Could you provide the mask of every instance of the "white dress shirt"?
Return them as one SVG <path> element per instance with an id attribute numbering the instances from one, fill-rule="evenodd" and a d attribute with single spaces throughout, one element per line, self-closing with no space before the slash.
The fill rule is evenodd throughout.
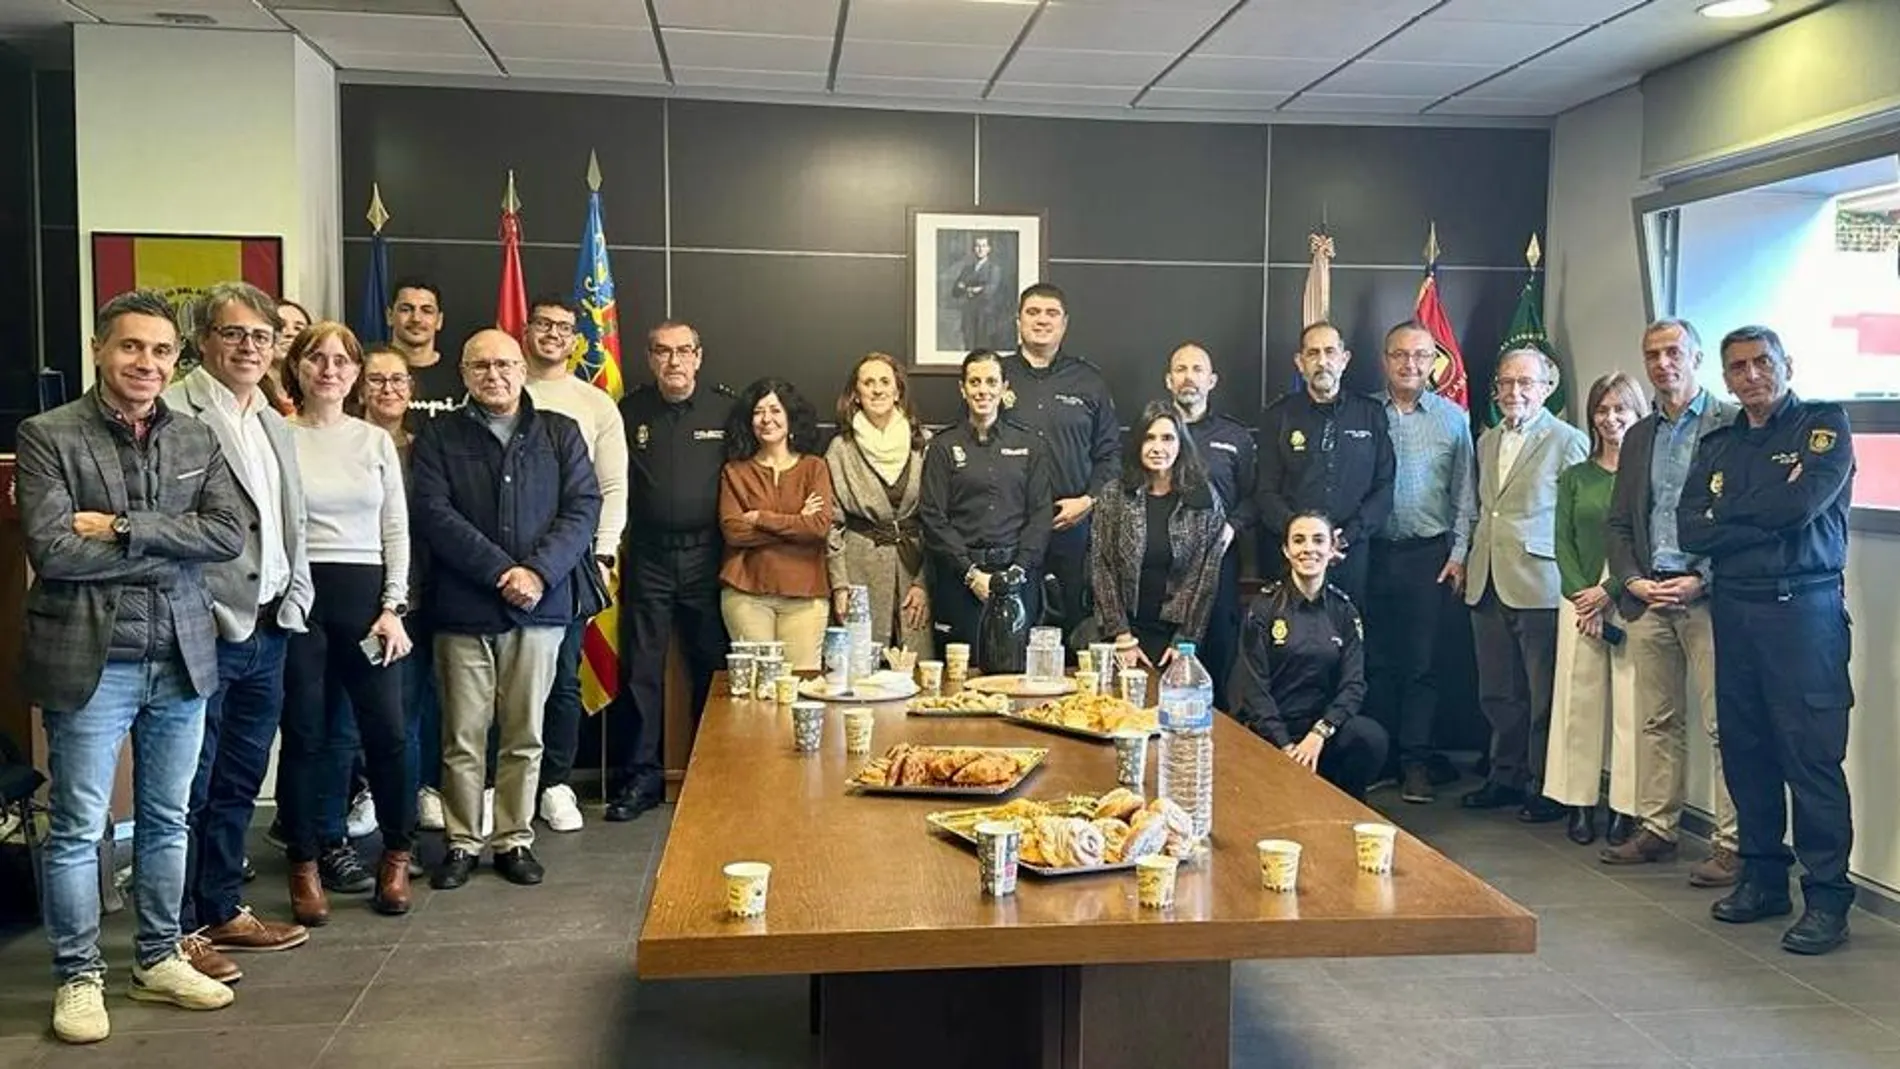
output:
<path id="1" fill-rule="evenodd" d="M 248 403 L 240 403 L 232 391 L 214 377 L 206 375 L 213 403 L 207 414 L 222 422 L 231 439 L 238 444 L 238 455 L 227 458 L 237 472 L 241 485 L 259 487 L 261 500 L 254 501 L 259 520 L 260 562 L 258 605 L 263 605 L 284 595 L 289 589 L 291 578 L 289 561 L 285 548 L 282 466 L 264 429 L 260 413 L 267 402 L 261 389 L 252 389 Z"/>

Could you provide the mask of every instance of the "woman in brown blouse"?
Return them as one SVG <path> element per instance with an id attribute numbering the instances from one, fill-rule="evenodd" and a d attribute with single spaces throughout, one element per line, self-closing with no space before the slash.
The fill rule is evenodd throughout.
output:
<path id="1" fill-rule="evenodd" d="M 746 388 L 732 407 L 726 433 L 728 461 L 720 473 L 719 516 L 726 549 L 720 573 L 722 616 L 733 641 L 785 641 L 787 662 L 799 670 L 819 668 L 822 639 L 827 622 L 826 542 L 834 511 L 833 487 L 825 460 L 815 453 L 818 435 L 815 409 L 785 380 L 764 377 Z"/>

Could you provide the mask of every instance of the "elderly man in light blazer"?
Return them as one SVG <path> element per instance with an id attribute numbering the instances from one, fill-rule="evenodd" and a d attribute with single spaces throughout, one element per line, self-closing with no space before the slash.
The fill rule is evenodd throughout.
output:
<path id="1" fill-rule="evenodd" d="M 1555 512 L 1558 474 L 1588 456 L 1588 436 L 1545 410 L 1544 403 L 1559 381 L 1559 370 L 1545 353 L 1529 348 L 1512 350 L 1499 357 L 1493 392 L 1504 419 L 1482 435 L 1477 445 L 1479 472 L 1479 517 L 1467 559 L 1466 601 L 1473 609 L 1473 627 L 1479 670 L 1479 699 L 1493 732 L 1488 782 L 1460 799 L 1465 808 L 1493 808 L 1520 804 L 1519 819 L 1534 823 L 1562 819 L 1568 810 L 1541 796 L 1554 681 L 1557 615 L 1561 584 L 1555 557 Z"/>
<path id="2" fill-rule="evenodd" d="M 196 965 L 210 977 L 229 983 L 242 974 L 232 959 L 202 951 L 274 951 L 299 946 L 309 938 L 303 926 L 263 921 L 240 903 L 246 837 L 281 716 L 286 634 L 303 631 L 314 594 L 306 554 L 306 507 L 295 444 L 286 421 L 270 406 L 260 385 L 274 355 L 279 322 L 274 300 L 248 283 L 234 282 L 211 285 L 194 305 L 195 339 L 203 362 L 163 395 L 170 408 L 209 425 L 231 467 L 242 498 L 246 540 L 238 558 L 205 569 L 218 631 L 219 686 L 208 702 L 202 753 L 191 796 L 191 850 L 182 916 L 203 937 L 190 943 Z"/>
<path id="3" fill-rule="evenodd" d="M 109 1035 L 100 934 L 99 842 L 109 823 L 109 804 L 121 747 L 130 733 L 136 757 L 134 905 L 138 924 L 130 996 L 204 1010 L 230 1004 L 230 989 L 201 975 L 180 952 L 179 899 L 185 876 L 187 800 L 202 741 L 205 699 L 218 684 L 214 632 L 205 594 L 202 566 L 236 556 L 242 546 L 241 502 L 215 438 L 203 426 L 175 416 L 159 398 L 178 358 L 178 331 L 163 295 L 137 290 L 108 300 L 98 311 L 92 344 L 97 384 L 81 398 L 23 423 L 19 429 L 17 493 L 34 584 L 28 594 L 22 675 L 24 698 L 42 707 L 50 774 L 50 834 L 44 861 L 43 912 L 58 981 L 52 1028 L 68 1043 L 96 1042 Z"/>

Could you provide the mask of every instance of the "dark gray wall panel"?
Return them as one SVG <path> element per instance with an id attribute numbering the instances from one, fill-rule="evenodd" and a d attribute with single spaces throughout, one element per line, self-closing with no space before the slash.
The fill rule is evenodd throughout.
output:
<path id="1" fill-rule="evenodd" d="M 1436 220 L 1445 264 L 1503 266 L 1521 264 L 1529 236 L 1545 227 L 1549 156 L 1549 131 L 1532 129 L 1469 129 L 1300 125 L 1272 129 L 1271 261 L 1289 263 L 1309 259 L 1307 236 L 1325 217 L 1335 238 L 1340 263 L 1385 264 L 1421 263 L 1429 221 Z"/>
<path id="2" fill-rule="evenodd" d="M 1263 128 L 1237 125 L 1065 120 L 985 116 L 982 120 L 982 203 L 1003 208 L 1048 209 L 1052 257 L 1254 262 L 1262 260 L 1265 207 L 1265 134 Z"/>
<path id="3" fill-rule="evenodd" d="M 710 102 L 676 101 L 671 105 L 670 146 L 674 246 L 901 253 L 906 250 L 907 208 L 965 207 L 974 195 L 974 121 L 968 116 L 876 110 Z"/>
<path id="4" fill-rule="evenodd" d="M 639 97 L 346 85 L 340 93 L 345 236 L 368 235 L 365 217 L 373 182 L 379 183 L 391 220 L 386 233 L 392 236 L 479 239 L 495 238 L 508 168 L 514 169 L 526 239 L 545 241 L 578 241 L 585 216 L 586 174 L 590 148 L 598 152 L 603 176 L 604 211 L 609 242 L 658 246 L 664 241 L 662 100 Z"/>

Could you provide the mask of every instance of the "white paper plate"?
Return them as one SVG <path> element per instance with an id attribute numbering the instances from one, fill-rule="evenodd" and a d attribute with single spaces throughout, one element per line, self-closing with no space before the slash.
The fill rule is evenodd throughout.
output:
<path id="1" fill-rule="evenodd" d="M 916 695 L 920 688 L 909 674 L 886 670 L 854 682 L 848 690 L 838 690 L 821 678 L 809 679 L 800 684 L 799 693 L 803 697 L 822 701 L 848 703 L 873 703 L 903 700 Z"/>

